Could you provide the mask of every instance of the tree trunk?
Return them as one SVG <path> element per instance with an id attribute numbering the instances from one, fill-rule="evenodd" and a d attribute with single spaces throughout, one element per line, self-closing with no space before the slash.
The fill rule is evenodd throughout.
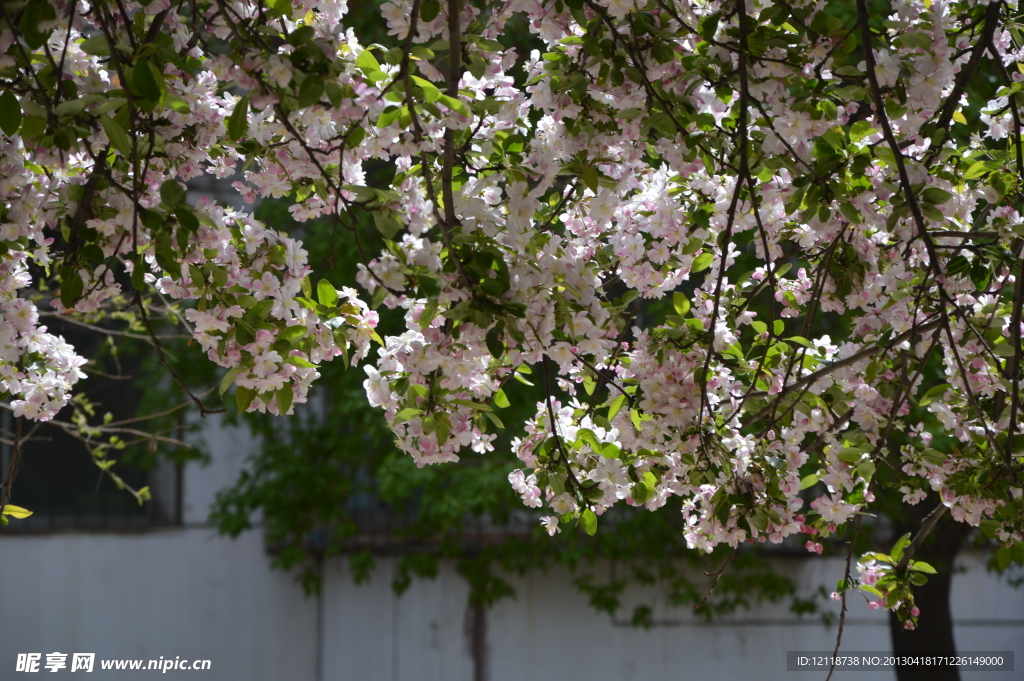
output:
<path id="1" fill-rule="evenodd" d="M 938 575 L 930 575 L 926 585 L 914 588 L 915 602 L 920 611 L 918 626 L 913 630 L 907 630 L 892 613 L 889 618 L 892 644 L 895 656 L 927 652 L 948 655 L 955 654 L 956 650 L 949 598 L 954 560 L 971 528 L 967 523 L 956 522 L 947 514 L 938 523 L 929 538 L 918 551 L 914 558 L 929 563 L 938 571 Z M 931 667 L 907 666 L 896 669 L 898 681 L 961 681 L 957 667 Z M 920 524 L 921 517 L 908 518 L 912 526 L 899 529 L 900 533 L 915 531 Z"/>

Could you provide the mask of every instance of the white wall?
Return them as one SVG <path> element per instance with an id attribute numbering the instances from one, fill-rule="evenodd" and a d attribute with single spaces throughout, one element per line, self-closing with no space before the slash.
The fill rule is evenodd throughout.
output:
<path id="1" fill-rule="evenodd" d="M 215 530 L 195 528 L 134 535 L 74 534 L 0 538 L 3 571 L 0 575 L 0 679 L 13 679 L 17 652 L 95 653 L 99 658 L 166 658 L 211 659 L 213 673 L 204 673 L 208 679 L 267 681 L 316 678 L 316 602 L 304 600 L 288 574 L 269 570 L 259 535 L 253 532 L 233 542 L 216 536 Z M 103 672 L 98 669 L 88 678 L 117 679 L 151 676 L 153 672 Z M 167 672 L 166 678 L 193 678 L 201 672 Z"/>
<path id="2" fill-rule="evenodd" d="M 538 681 L 580 679 L 590 681 L 744 679 L 768 681 L 818 676 L 786 672 L 786 651 L 832 651 L 837 628 L 826 629 L 817 618 L 798 619 L 788 612 L 788 604 L 764 605 L 708 625 L 685 609 L 663 607 L 655 609 L 655 619 L 662 623 L 646 631 L 632 628 L 590 608 L 585 597 L 572 587 L 566 572 L 554 571 L 512 579 L 518 597 L 500 602 L 488 615 L 488 678 L 492 681 Z M 325 678 L 341 680 L 382 679 L 401 681 L 473 679 L 464 619 L 466 587 L 450 566 L 442 569 L 438 582 L 417 582 L 399 599 L 388 592 L 396 561 L 380 559 L 370 584 L 355 586 L 338 562 L 328 568 L 325 580 L 326 641 Z M 964 572 L 955 577 L 952 602 L 960 651 L 1014 650 L 1018 659 L 1015 673 L 963 672 L 963 681 L 1016 681 L 1024 677 L 1024 592 L 985 572 L 982 556 L 966 555 L 959 566 Z M 843 636 L 843 651 L 891 651 L 887 616 L 851 599 Z M 811 592 L 819 584 L 832 584 L 843 575 L 843 559 L 780 560 L 776 565 Z M 650 602 L 650 594 L 625 594 L 626 614 L 631 603 Z M 870 673 L 871 680 L 888 681 L 894 673 Z M 860 678 L 850 672 L 837 678 Z"/>
<path id="3" fill-rule="evenodd" d="M 213 669 L 202 676 L 225 681 L 316 681 L 320 665 L 323 681 L 457 681 L 474 679 L 467 627 L 466 585 L 450 565 L 443 566 L 437 580 L 415 582 L 400 599 L 389 589 L 397 560 L 382 557 L 369 583 L 355 586 L 340 560 L 327 561 L 322 601 L 305 599 L 290 575 L 270 570 L 258 532 L 249 533 L 236 541 L 218 537 L 212 529 L 192 528 L 133 535 L 74 534 L 0 537 L 3 572 L 0 582 L 0 679 L 12 678 L 17 652 L 96 652 L 98 658 L 168 658 L 211 659 Z M 498 604 L 487 616 L 487 678 L 497 681 L 673 679 L 784 679 L 808 676 L 786 673 L 786 650 L 831 650 L 836 634 L 811 620 L 799 623 L 779 605 L 736 615 L 744 622 L 739 627 L 724 620 L 707 626 L 682 609 L 656 611 L 656 618 L 668 624 L 645 631 L 615 624 L 609 616 L 593 611 L 563 573 L 535 573 L 513 579 L 518 597 Z M 954 582 L 953 604 L 959 650 L 1015 650 L 1018 672 L 964 674 L 964 680 L 1000 681 L 1020 678 L 1024 657 L 1024 594 L 985 572 L 980 557 L 968 556 Z M 843 651 L 889 650 L 885 616 L 853 601 L 844 635 Z M 788 561 L 794 577 L 805 584 L 832 583 L 843 568 L 839 560 Z M 94 679 L 142 679 L 153 672 L 97 672 Z M 195 678 L 200 672 L 168 672 L 166 679 Z M 893 678 L 888 674 L 871 674 L 878 681 Z"/>

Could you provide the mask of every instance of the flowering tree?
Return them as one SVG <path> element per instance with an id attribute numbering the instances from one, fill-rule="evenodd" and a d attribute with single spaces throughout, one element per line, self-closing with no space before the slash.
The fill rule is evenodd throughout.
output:
<path id="1" fill-rule="evenodd" d="M 913 505 L 935 490 L 942 500 L 916 533 L 848 568 L 837 593 L 857 587 L 913 627 L 917 616 L 911 589 L 935 569 L 912 556 L 945 511 L 1000 542 L 999 562 L 1024 561 L 1021 472 L 1022 245 L 1020 105 L 1022 46 L 1015 5 L 897 1 L 890 16 L 871 16 L 861 0 L 849 26 L 812 2 L 625 0 L 404 0 L 383 5 L 392 45 L 364 45 L 344 24 L 346 4 L 338 0 L 26 2 L 0 7 L 0 177 L 3 266 L 2 386 L 18 421 L 51 419 L 67 402 L 85 359 L 40 324 L 38 304 L 74 320 L 114 301 L 133 306 L 163 359 L 151 316 L 176 299 L 183 325 L 225 374 L 221 393 L 234 385 L 238 409 L 287 414 L 305 400 L 319 364 L 338 356 L 358 363 L 379 343 L 365 386 L 370 403 L 383 409 L 399 446 L 423 466 L 491 450 L 509 380 L 538 383 L 545 395 L 513 445 L 524 467 L 508 477 L 528 507 L 551 509 L 543 522 L 552 534 L 571 521 L 593 534 L 601 514 L 619 502 L 655 510 L 673 495 L 683 498 L 683 532 L 692 549 L 801 537 L 811 552 L 846 525 L 858 526 L 881 488 L 895 488 Z M 185 182 L 206 173 L 226 179 L 238 172 L 241 198 L 288 197 L 297 221 L 329 215 L 341 229 L 358 230 L 357 215 L 370 214 L 387 247 L 359 270 L 368 305 L 354 289 L 310 282 L 302 244 L 245 213 L 206 200 L 187 204 Z M 510 17 L 523 14 L 546 51 L 523 56 L 499 41 Z M 405 310 L 406 332 L 381 339 L 374 330 L 378 305 Z M 966 102 L 968 83 L 985 70 L 1003 81 L 987 102 Z M 363 165 L 372 158 L 395 164 L 390 186 L 368 186 Z"/>

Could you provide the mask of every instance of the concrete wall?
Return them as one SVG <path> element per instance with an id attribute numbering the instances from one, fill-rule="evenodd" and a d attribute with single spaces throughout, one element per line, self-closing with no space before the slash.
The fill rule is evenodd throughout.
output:
<path id="1" fill-rule="evenodd" d="M 98 659 L 210 659 L 211 671 L 167 672 L 166 679 L 204 678 L 225 681 L 532 681 L 583 679 L 589 681 L 819 678 L 815 675 L 787 673 L 785 654 L 787 650 L 832 650 L 836 632 L 811 619 L 797 620 L 782 606 L 763 606 L 708 626 L 685 610 L 661 608 L 654 613 L 659 625 L 647 631 L 633 629 L 591 609 L 563 572 L 533 573 L 512 579 L 518 595 L 487 612 L 484 645 L 473 651 L 466 585 L 451 566 L 444 565 L 437 580 L 415 582 L 400 599 L 390 589 L 397 561 L 381 557 L 369 583 L 355 586 L 340 559 L 325 563 L 323 596 L 307 600 L 288 574 L 271 570 L 258 529 L 233 542 L 203 523 L 215 491 L 232 481 L 254 443 L 238 431 L 219 429 L 206 436 L 217 460 L 208 468 L 188 467 L 185 476 L 185 528 L 136 534 L 0 535 L 0 680 L 34 677 L 14 673 L 17 653 L 95 652 Z M 982 555 L 964 555 L 952 588 L 957 641 L 960 651 L 1016 651 L 1015 673 L 964 673 L 964 681 L 1007 681 L 1024 678 L 1024 593 L 985 571 Z M 841 650 L 889 651 L 885 616 L 853 598 Z M 807 590 L 836 583 L 843 570 L 841 559 L 781 560 L 778 565 Z M 156 671 L 101 671 L 98 664 L 91 679 L 151 679 Z M 655 593 L 626 593 L 625 603 L 650 602 Z M 869 678 L 882 681 L 894 678 L 891 673 L 872 673 Z M 860 678 L 862 674 L 846 673 L 835 678 Z"/>
<path id="2" fill-rule="evenodd" d="M 270 570 L 258 533 L 251 533 L 236 541 L 220 538 L 210 529 L 191 528 L 138 535 L 55 535 L 0 538 L 5 570 L 0 585 L 0 679 L 13 678 L 17 652 L 95 652 L 98 658 L 163 658 L 211 659 L 211 672 L 167 672 L 166 679 L 202 677 L 227 681 L 474 681 L 465 584 L 451 566 L 443 566 L 437 580 L 417 582 L 400 598 L 389 589 L 397 561 L 381 558 L 369 583 L 355 586 L 339 559 L 326 563 L 323 598 L 305 599 L 288 574 Z M 659 610 L 659 625 L 644 632 L 594 612 L 561 572 L 514 578 L 518 597 L 502 602 L 487 614 L 484 678 L 496 681 L 583 679 L 590 681 L 813 678 L 786 672 L 787 650 L 831 650 L 837 633 L 812 620 L 797 620 L 779 606 L 760 607 L 708 626 L 684 610 Z M 986 574 L 978 556 L 968 556 L 954 583 L 956 638 L 961 651 L 1015 650 L 1018 672 L 964 674 L 965 680 L 1004 681 L 1020 679 L 1024 650 L 1024 593 Z M 841 650 L 882 651 L 890 649 L 885 615 L 852 601 Z M 787 565 L 803 583 L 831 583 L 842 570 L 841 561 L 812 559 Z M 97 671 L 93 679 L 147 678 L 155 672 Z M 880 681 L 893 678 L 892 674 L 871 674 Z"/>

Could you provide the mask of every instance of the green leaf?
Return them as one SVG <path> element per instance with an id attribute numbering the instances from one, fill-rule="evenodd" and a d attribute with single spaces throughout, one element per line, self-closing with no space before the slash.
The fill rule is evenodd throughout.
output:
<path id="1" fill-rule="evenodd" d="M 225 392 L 229 389 L 233 382 L 235 377 L 244 369 L 240 366 L 232 368 L 226 373 L 221 382 L 219 388 L 219 395 L 223 396 Z"/>
<path id="2" fill-rule="evenodd" d="M 326 279 L 322 279 L 318 282 L 317 289 L 317 295 L 319 304 L 329 307 L 334 307 L 339 299 L 337 289 Z"/>
<path id="3" fill-rule="evenodd" d="M 608 412 L 608 420 L 611 421 L 617 414 L 625 403 L 627 398 L 625 394 L 619 394 L 614 401 L 610 404 Z"/>
<path id="4" fill-rule="evenodd" d="M 103 115 L 99 117 L 102 126 L 111 144 L 116 150 L 120 152 L 125 159 L 132 159 L 132 146 L 125 132 L 115 120 L 108 116 Z"/>
<path id="5" fill-rule="evenodd" d="M 80 299 L 84 291 L 84 283 L 76 270 L 71 267 L 63 267 L 61 273 L 62 280 L 60 294 L 60 301 L 65 308 L 72 308 L 76 302 Z"/>
<path id="6" fill-rule="evenodd" d="M 918 406 L 925 406 L 931 403 L 936 398 L 946 393 L 952 386 L 948 383 L 944 383 L 933 387 L 926 392 L 918 402 Z"/>
<path id="7" fill-rule="evenodd" d="M 148 59 L 137 62 L 133 73 L 132 84 L 142 98 L 154 105 L 159 105 L 166 92 L 166 86 L 163 79 L 163 75 Z"/>
<path id="8" fill-rule="evenodd" d="M 597 515 L 589 508 L 584 510 L 580 517 L 580 522 L 584 530 L 588 535 L 593 536 L 596 534 L 597 528 Z"/>
<path id="9" fill-rule="evenodd" d="M 704 270 L 711 266 L 714 260 L 714 255 L 709 252 L 703 253 L 694 260 L 691 269 L 691 273 L 696 273 Z"/>
<path id="10" fill-rule="evenodd" d="M 423 21 L 428 23 L 433 21 L 438 16 L 440 9 L 440 4 L 438 0 L 424 0 L 420 8 L 420 16 Z"/>
<path id="11" fill-rule="evenodd" d="M 8 515 L 17 519 L 23 519 L 31 516 L 33 512 L 21 507 L 10 504 L 4 505 L 3 515 Z"/>
<path id="12" fill-rule="evenodd" d="M 945 216 L 932 204 L 928 202 L 921 202 L 919 205 L 920 209 L 924 216 L 935 222 L 940 223 L 944 222 Z"/>
<path id="13" fill-rule="evenodd" d="M 923 561 L 911 561 L 909 565 L 910 569 L 916 571 L 928 574 L 937 574 L 937 570 L 928 563 Z"/>
<path id="14" fill-rule="evenodd" d="M 428 102 L 434 102 L 440 99 L 441 93 L 439 89 L 431 82 L 417 76 L 412 76 L 412 80 L 424 91 L 424 99 Z"/>
<path id="15" fill-rule="evenodd" d="M 992 519 L 986 519 L 980 523 L 979 528 L 983 535 L 991 539 L 997 539 L 997 532 L 1002 529 L 1002 522 Z"/>
<path id="16" fill-rule="evenodd" d="M 816 473 L 812 473 L 802 478 L 800 485 L 800 490 L 808 489 L 818 482 L 820 476 Z"/>
<path id="17" fill-rule="evenodd" d="M 177 180 L 172 179 L 163 182 L 160 188 L 161 199 L 169 209 L 173 210 L 178 207 L 184 204 L 186 199 L 186 191 Z"/>
<path id="18" fill-rule="evenodd" d="M 1020 564 L 1024 564 L 1024 542 L 1016 541 L 1011 546 L 1011 552 L 1014 562 Z"/>
<path id="19" fill-rule="evenodd" d="M 252 309 L 251 314 L 260 319 L 265 319 L 272 309 L 274 305 L 274 300 L 271 298 L 266 298 L 255 305 Z"/>
<path id="20" fill-rule="evenodd" d="M 843 216 L 853 223 L 858 224 L 863 222 L 863 218 L 859 212 L 851 203 L 845 201 L 840 203 L 839 209 Z"/>
<path id="21" fill-rule="evenodd" d="M 146 290 L 146 286 L 145 277 L 146 269 L 142 264 L 142 259 L 140 258 L 135 261 L 133 270 L 131 274 L 131 282 L 134 290 L 142 292 Z"/>
<path id="22" fill-rule="evenodd" d="M 40 30 L 40 25 L 55 19 L 56 15 L 54 8 L 47 0 L 28 0 L 24 7 L 19 25 L 23 38 L 30 49 L 34 50 L 43 46 L 47 41 L 53 29 Z"/>
<path id="23" fill-rule="evenodd" d="M 785 329 L 785 321 L 777 319 L 773 323 L 773 331 L 776 336 L 780 336 L 784 333 Z"/>
<path id="24" fill-rule="evenodd" d="M 645 483 L 641 482 L 634 484 L 631 488 L 630 494 L 636 504 L 645 504 L 654 494 L 654 489 Z"/>
<path id="25" fill-rule="evenodd" d="M 998 343 L 992 346 L 992 351 L 994 355 L 1005 357 L 1011 357 L 1016 354 L 1014 348 L 1008 343 Z"/>
<path id="26" fill-rule="evenodd" d="M 471 113 L 464 103 L 460 100 L 447 95 L 441 95 L 439 100 L 452 110 L 467 117 L 471 116 Z"/>
<path id="27" fill-rule="evenodd" d="M 415 408 L 407 408 L 399 411 L 392 422 L 392 425 L 398 425 L 407 421 L 421 414 L 422 410 Z"/>
<path id="28" fill-rule="evenodd" d="M 283 415 L 288 413 L 292 406 L 294 396 L 291 384 L 286 384 L 275 392 L 275 396 L 279 413 Z"/>
<path id="29" fill-rule="evenodd" d="M 377 71 L 381 71 L 381 66 L 370 49 L 364 49 L 355 60 L 355 65 L 366 73 L 369 73 Z"/>
<path id="30" fill-rule="evenodd" d="M 505 345 L 503 340 L 504 332 L 503 325 L 499 324 L 490 329 L 487 333 L 485 339 L 486 345 L 492 356 L 498 359 L 502 358 L 505 353 Z"/>
<path id="31" fill-rule="evenodd" d="M 482 412 L 488 412 L 493 411 L 491 407 L 487 405 L 463 399 L 450 399 L 449 402 L 453 404 L 464 406 Z"/>
<path id="32" fill-rule="evenodd" d="M 901 537 L 894 545 L 890 553 L 890 555 L 894 563 L 899 563 L 903 556 L 904 550 L 911 542 L 911 533 L 908 532 Z"/>
<path id="33" fill-rule="evenodd" d="M 954 196 L 951 192 L 934 187 L 927 187 L 922 194 L 922 199 L 926 202 L 936 205 L 941 205 L 949 201 Z"/>
<path id="34" fill-rule="evenodd" d="M 315 368 L 317 365 L 301 357 L 296 356 L 292 355 L 285 358 L 284 362 L 303 368 Z"/>
<path id="35" fill-rule="evenodd" d="M 677 315 L 681 316 L 685 316 L 690 309 L 691 306 L 689 301 L 685 294 L 681 292 L 674 292 L 673 294 L 672 301 L 673 307 Z"/>
<path id="36" fill-rule="evenodd" d="M 495 405 L 500 408 L 507 408 L 511 405 L 503 389 L 499 389 L 495 394 L 493 400 Z"/>
<path id="37" fill-rule="evenodd" d="M 278 339 L 292 343 L 304 337 L 308 332 L 307 326 L 302 325 L 289 326 L 278 334 Z"/>
<path id="38" fill-rule="evenodd" d="M 869 593 L 881 599 L 883 596 L 882 592 L 875 587 L 870 585 L 862 584 L 858 586 L 863 592 Z"/>
<path id="39" fill-rule="evenodd" d="M 174 93 L 168 92 L 164 99 L 164 105 L 174 111 L 179 113 L 186 114 L 190 113 L 190 108 L 186 100 Z"/>
<path id="40" fill-rule="evenodd" d="M 971 268 L 971 264 L 964 255 L 957 255 L 949 260 L 946 270 L 948 274 L 956 275 L 968 272 Z"/>
<path id="41" fill-rule="evenodd" d="M 862 139 L 879 131 L 865 121 L 857 121 L 850 127 L 849 136 L 852 142 L 858 142 Z"/>
<path id="42" fill-rule="evenodd" d="M 22 112 L 20 104 L 17 98 L 9 91 L 4 91 L 0 96 L 0 129 L 9 137 L 13 137 L 17 132 L 21 125 L 22 117 Z"/>
<path id="43" fill-rule="evenodd" d="M 237 102 L 233 111 L 228 121 L 227 129 L 228 135 L 231 140 L 237 140 L 243 136 L 247 131 L 247 115 L 249 107 L 249 95 L 247 94 Z"/>
<path id="44" fill-rule="evenodd" d="M 376 123 L 376 127 L 384 128 L 395 122 L 406 109 L 405 107 L 387 107 L 380 115 Z"/>
<path id="45" fill-rule="evenodd" d="M 1010 548 L 1004 545 L 1000 546 L 996 554 L 996 562 L 999 570 L 1005 570 L 1013 560 L 1013 556 Z"/>
<path id="46" fill-rule="evenodd" d="M 475 53 L 469 60 L 468 69 L 475 78 L 480 79 L 486 74 L 487 62 L 482 57 Z"/>
<path id="47" fill-rule="evenodd" d="M 249 407 L 257 395 L 256 390 L 237 385 L 235 394 L 236 400 L 236 407 L 240 413 L 244 413 Z"/>
<path id="48" fill-rule="evenodd" d="M 851 464 L 855 464 L 860 462 L 865 451 L 863 448 L 855 447 L 845 447 L 837 454 L 837 458 L 846 463 Z"/>
<path id="49" fill-rule="evenodd" d="M 387 239 L 393 239 L 403 227 L 402 223 L 395 217 L 394 211 L 390 210 L 376 211 L 372 212 L 375 228 Z"/>
<path id="50" fill-rule="evenodd" d="M 920 48 L 929 52 L 932 48 L 933 40 L 932 36 L 926 33 L 918 32 L 909 32 L 901 35 L 896 42 L 900 47 L 915 48 Z"/>
<path id="51" fill-rule="evenodd" d="M 598 189 L 598 172 L 596 167 L 590 164 L 586 165 L 582 170 L 581 176 L 584 183 L 592 192 L 596 194 Z"/>
<path id="52" fill-rule="evenodd" d="M 118 110 L 126 104 L 127 100 L 125 97 L 112 97 L 93 109 L 92 112 L 98 115 L 107 113 Z"/>
<path id="53" fill-rule="evenodd" d="M 532 382 L 525 378 L 519 373 L 512 374 L 516 380 L 525 385 L 532 387 L 535 385 Z"/>
<path id="54" fill-rule="evenodd" d="M 80 114 L 88 104 L 87 100 L 80 98 L 67 100 L 62 102 L 55 107 L 54 113 L 59 116 L 74 116 Z"/>
<path id="55" fill-rule="evenodd" d="M 316 74 L 309 74 L 304 80 L 299 90 L 298 101 L 299 108 L 306 108 L 315 105 L 320 99 L 324 91 L 324 81 L 322 77 Z M 362 54 L 371 54 L 366 49 Z M 369 58 L 373 59 L 372 54 Z"/>
<path id="56" fill-rule="evenodd" d="M 974 179 L 983 175 L 992 169 L 989 161 L 978 161 L 973 163 L 964 174 L 964 179 Z"/>
<path id="57" fill-rule="evenodd" d="M 90 55 L 99 56 L 110 56 L 110 47 L 106 38 L 103 34 L 99 34 L 82 41 L 79 45 L 83 52 Z"/>
<path id="58" fill-rule="evenodd" d="M 434 432 L 439 445 L 443 445 L 449 439 L 450 433 L 450 424 L 446 415 L 440 414 L 436 418 L 435 423 Z"/>
<path id="59" fill-rule="evenodd" d="M 599 452 L 601 449 L 601 444 L 593 431 L 587 428 L 581 428 L 577 433 L 577 438 L 584 443 L 588 444 L 594 452 Z"/>

